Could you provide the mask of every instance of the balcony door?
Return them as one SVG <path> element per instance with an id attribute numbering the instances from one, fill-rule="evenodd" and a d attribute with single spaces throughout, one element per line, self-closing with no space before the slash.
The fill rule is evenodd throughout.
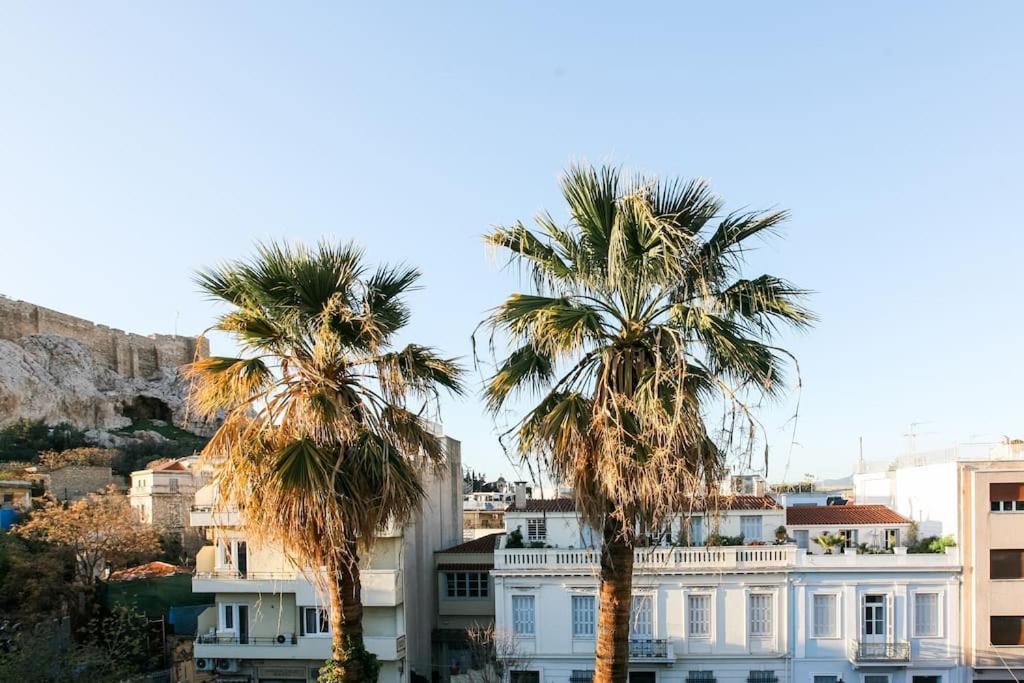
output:
<path id="1" fill-rule="evenodd" d="M 865 594 L 862 599 L 862 617 L 861 632 L 862 642 L 872 644 L 883 644 L 890 641 L 889 628 L 890 611 L 889 606 L 889 596 L 885 594 Z"/>

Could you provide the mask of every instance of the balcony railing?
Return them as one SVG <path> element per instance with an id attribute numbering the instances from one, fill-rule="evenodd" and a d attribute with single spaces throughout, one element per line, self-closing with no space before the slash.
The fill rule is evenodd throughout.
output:
<path id="1" fill-rule="evenodd" d="M 296 634 L 283 634 L 271 637 L 258 637 L 221 634 L 199 634 L 196 639 L 196 643 L 207 645 L 242 645 L 265 646 L 293 646 L 297 644 L 298 640 Z"/>
<path id="2" fill-rule="evenodd" d="M 629 657 L 632 659 L 669 659 L 669 645 L 667 640 L 663 639 L 635 639 L 631 638 L 629 641 Z"/>
<path id="3" fill-rule="evenodd" d="M 634 567 L 638 570 L 687 570 L 704 572 L 719 569 L 779 569 L 794 566 L 797 551 L 795 546 L 743 546 L 735 547 L 647 548 L 634 550 Z M 599 565 L 600 551 L 593 549 L 575 549 L 549 548 L 545 549 L 503 549 L 495 552 L 495 570 L 538 569 L 563 569 L 590 568 Z"/>
<path id="4" fill-rule="evenodd" d="M 267 572 L 249 571 L 242 573 L 235 569 L 216 569 L 212 571 L 200 572 L 195 573 L 195 578 L 206 579 L 227 579 L 261 581 L 272 581 L 276 580 L 280 581 L 293 580 L 297 578 L 298 573 L 294 571 Z"/>
<path id="5" fill-rule="evenodd" d="M 910 659 L 910 644 L 906 642 L 873 643 L 857 641 L 851 641 L 850 646 L 850 660 L 856 663 L 867 664 L 889 664 L 908 663 Z"/>

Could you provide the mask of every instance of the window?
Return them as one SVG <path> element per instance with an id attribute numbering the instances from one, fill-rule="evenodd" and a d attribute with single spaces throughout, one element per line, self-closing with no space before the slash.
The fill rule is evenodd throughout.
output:
<path id="1" fill-rule="evenodd" d="M 936 637 L 940 635 L 939 618 L 939 593 L 915 593 L 914 598 L 914 637 Z"/>
<path id="2" fill-rule="evenodd" d="M 1024 484 L 1018 483 L 991 483 L 989 488 L 991 511 L 998 512 L 1024 511 Z"/>
<path id="3" fill-rule="evenodd" d="M 517 595 L 512 597 L 513 630 L 515 634 L 531 636 L 535 634 L 535 600 L 534 596 L 521 596 Z"/>
<path id="4" fill-rule="evenodd" d="M 540 673 L 536 671 L 512 671 L 510 674 L 510 683 L 540 683 Z"/>
<path id="5" fill-rule="evenodd" d="M 740 517 L 741 525 L 741 534 L 746 541 L 756 541 L 763 540 L 762 535 L 762 515 L 745 515 Z"/>
<path id="6" fill-rule="evenodd" d="M 812 596 L 813 612 L 813 638 L 838 638 L 837 628 L 838 624 L 838 596 L 833 594 L 817 594 Z"/>
<path id="7" fill-rule="evenodd" d="M 593 679 L 594 671 L 590 670 L 573 670 L 570 677 L 570 683 L 592 683 Z"/>
<path id="8" fill-rule="evenodd" d="M 653 634 L 653 596 L 649 595 L 634 595 L 631 602 L 630 637 L 642 639 L 650 639 Z"/>
<path id="9" fill-rule="evenodd" d="M 990 550 L 990 579 L 1019 579 L 1024 578 L 1024 550 Z"/>
<path id="10" fill-rule="evenodd" d="M 235 605 L 226 604 L 222 606 L 222 615 L 221 626 L 222 630 L 234 630 L 234 623 Z"/>
<path id="11" fill-rule="evenodd" d="M 704 594 L 687 595 L 688 617 L 688 636 L 696 638 L 706 638 L 710 637 L 711 631 L 711 596 Z"/>
<path id="12" fill-rule="evenodd" d="M 761 637 L 770 636 L 773 630 L 772 597 L 770 594 L 755 594 L 749 595 L 750 631 L 750 636 Z"/>
<path id="13" fill-rule="evenodd" d="M 815 674 L 812 679 L 813 683 L 839 683 L 839 675 L 821 674 Z"/>
<path id="14" fill-rule="evenodd" d="M 938 675 L 912 675 L 912 683 L 941 683 L 942 677 Z"/>
<path id="15" fill-rule="evenodd" d="M 592 638 L 595 634 L 595 597 L 590 595 L 585 596 L 573 596 L 571 601 L 572 609 L 572 631 L 573 637 L 580 638 Z"/>
<path id="16" fill-rule="evenodd" d="M 704 522 L 704 517 L 693 517 L 690 521 L 690 542 L 692 546 L 698 546 L 703 545 L 705 541 Z"/>
<path id="17" fill-rule="evenodd" d="M 863 633 L 866 636 L 886 636 L 886 625 L 885 604 L 886 600 L 884 595 L 866 595 L 864 598 Z"/>
<path id="18" fill-rule="evenodd" d="M 884 549 L 891 549 L 900 545 L 900 532 L 898 528 L 893 528 L 884 530 Z"/>
<path id="19" fill-rule="evenodd" d="M 1024 645 L 1024 617 L 1020 616 L 992 616 L 990 619 L 990 639 L 992 645 Z"/>
<path id="20" fill-rule="evenodd" d="M 707 670 L 694 670 L 687 673 L 687 683 L 715 683 L 713 671 Z"/>
<path id="21" fill-rule="evenodd" d="M 450 598 L 488 598 L 489 591 L 488 576 L 487 572 L 446 572 L 446 595 Z"/>
<path id="22" fill-rule="evenodd" d="M 795 530 L 794 535 L 797 548 L 804 549 L 808 549 L 809 545 L 809 530 Z"/>
<path id="23" fill-rule="evenodd" d="M 866 674 L 863 679 L 864 683 L 889 683 L 890 679 L 889 675 L 885 674 Z"/>
<path id="24" fill-rule="evenodd" d="M 844 548 L 855 548 L 858 544 L 858 529 L 844 529 L 839 532 L 845 537 Z"/>
<path id="25" fill-rule="evenodd" d="M 774 671 L 772 670 L 751 670 L 747 678 L 748 683 L 777 683 L 778 679 Z"/>
<path id="26" fill-rule="evenodd" d="M 302 607 L 303 621 L 303 635 L 324 635 L 330 633 L 330 624 L 328 611 L 326 609 L 314 607 Z"/>
<path id="27" fill-rule="evenodd" d="M 547 539 L 546 518 L 532 518 L 527 520 L 527 541 L 544 541 Z"/>
<path id="28" fill-rule="evenodd" d="M 5 504 L 14 502 L 14 495 L 11 493 L 6 493 L 4 494 L 3 495 L 3 503 Z"/>

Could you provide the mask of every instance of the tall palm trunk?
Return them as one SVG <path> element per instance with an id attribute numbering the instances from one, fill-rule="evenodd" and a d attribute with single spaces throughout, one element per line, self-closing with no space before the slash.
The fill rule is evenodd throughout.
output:
<path id="1" fill-rule="evenodd" d="M 346 543 L 346 549 L 343 556 L 336 559 L 331 578 L 328 582 L 328 596 L 330 603 L 330 619 L 332 642 L 332 659 L 343 672 L 342 680 L 348 683 L 366 683 L 364 672 L 363 609 L 361 598 L 361 583 L 357 542 L 351 541 Z"/>
<path id="2" fill-rule="evenodd" d="M 633 560 L 633 545 L 623 532 L 622 523 L 609 517 L 604 523 L 600 567 L 599 617 L 596 645 L 596 662 L 593 683 L 626 683 L 628 675 L 629 641 Z"/>

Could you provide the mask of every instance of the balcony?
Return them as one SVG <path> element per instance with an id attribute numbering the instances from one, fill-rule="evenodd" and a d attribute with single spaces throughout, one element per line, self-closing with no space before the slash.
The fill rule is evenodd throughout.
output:
<path id="1" fill-rule="evenodd" d="M 272 593 L 295 592 L 296 588 L 294 582 L 300 577 L 296 571 L 265 572 L 251 571 L 243 574 L 233 569 L 215 569 L 211 571 L 197 571 L 192 580 L 192 592 L 203 593 Z"/>
<path id="2" fill-rule="evenodd" d="M 673 659 L 671 643 L 665 639 L 637 639 L 631 638 L 629 641 L 629 660 L 638 661 L 654 662 L 661 661 L 670 661 Z"/>
<path id="3" fill-rule="evenodd" d="M 294 660 L 324 660 L 330 657 L 331 639 L 325 636 L 309 637 L 297 636 L 290 634 L 262 638 L 246 637 L 243 642 L 238 636 L 216 634 L 200 634 L 194 642 L 194 657 L 245 659 Z M 383 661 L 396 661 L 406 656 L 406 635 L 395 636 L 363 636 L 366 649 Z"/>
<path id="4" fill-rule="evenodd" d="M 895 666 L 908 665 L 910 661 L 910 644 L 905 642 L 871 643 L 859 641 L 851 641 L 849 648 L 849 660 L 859 666 Z"/>
<path id="5" fill-rule="evenodd" d="M 189 524 L 193 527 L 239 527 L 241 523 L 240 511 L 234 507 L 228 508 L 210 505 L 193 505 L 190 509 Z"/>
<path id="6" fill-rule="evenodd" d="M 634 550 L 634 571 L 681 572 L 705 573 L 711 571 L 734 570 L 780 570 L 794 566 L 797 552 L 796 546 L 736 546 L 738 547 L 644 548 Z M 504 549 L 495 551 L 495 569 L 508 571 L 523 570 L 552 570 L 556 571 L 577 570 L 591 572 L 599 565 L 600 551 L 595 549 L 571 549 L 550 548 L 546 549 Z"/>

